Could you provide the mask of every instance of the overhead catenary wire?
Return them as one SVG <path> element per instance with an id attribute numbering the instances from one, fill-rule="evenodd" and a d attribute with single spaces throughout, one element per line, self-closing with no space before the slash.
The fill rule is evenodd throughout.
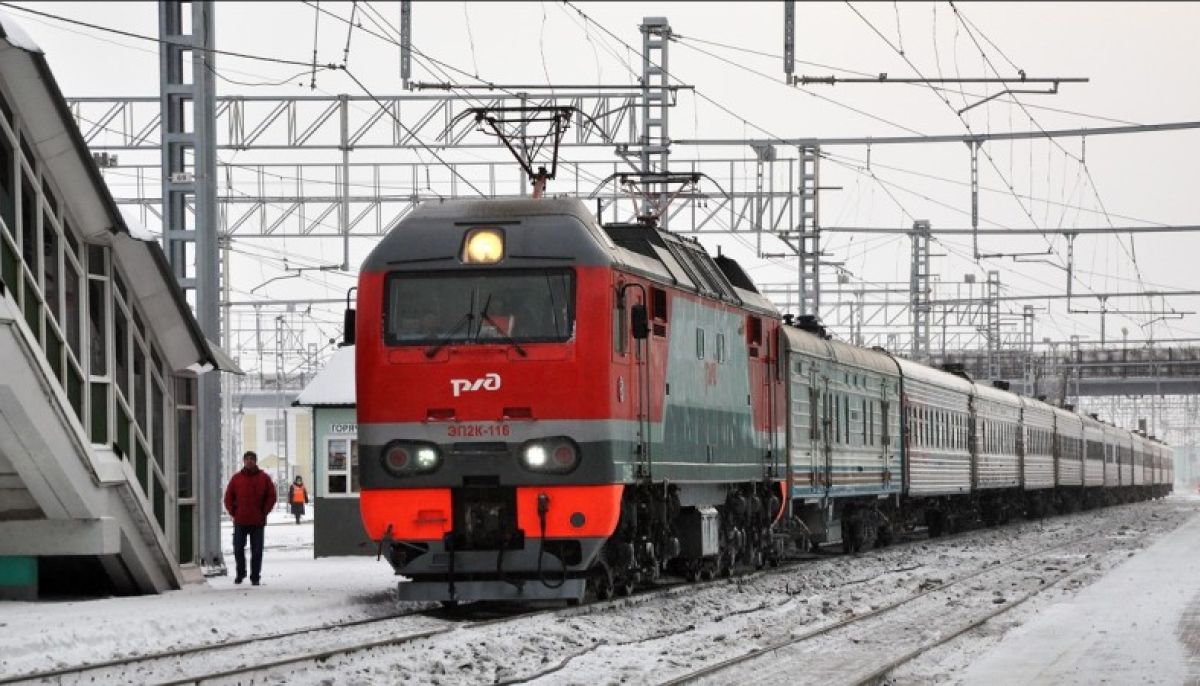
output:
<path id="1" fill-rule="evenodd" d="M 689 34 L 673 33 L 673 39 L 683 42 L 698 43 L 762 57 L 778 61 L 782 59 L 782 55 L 765 51 L 699 37 Z M 1127 125 L 1139 125 L 1139 122 L 1096 114 L 1037 104 L 1023 103 L 1026 108 L 1034 109 Z M 878 79 L 878 74 L 834 65 L 796 59 L 795 63 L 866 78 Z M 940 57 L 936 58 L 939 80 L 946 80 L 941 71 Z M 925 83 L 903 82 L 908 86 L 918 88 L 927 87 Z M 966 96 L 982 99 L 983 95 L 964 91 Z M 1006 96 L 1007 99 L 1000 102 L 1012 102 L 1016 96 Z M 930 85 L 940 93 L 948 89 Z M 936 56 L 938 51 L 936 39 L 932 45 Z M 768 77 L 777 82 L 777 77 Z"/>
<path id="2" fill-rule="evenodd" d="M 96 30 L 159 44 L 165 44 L 171 42 L 160 38 L 132 32 L 70 18 L 64 16 L 32 9 L 4 1 L 0 1 L 0 7 L 4 7 L 25 13 Z M 307 69 L 312 67 L 311 63 L 305 61 L 212 48 L 206 48 L 197 46 L 192 49 L 212 54 L 257 61 L 303 67 Z M 325 64 L 317 66 L 324 70 L 332 70 L 339 69 L 338 65 L 330 64 Z"/>
<path id="3" fill-rule="evenodd" d="M 955 15 L 980 53 L 985 63 L 997 76 L 1000 72 L 990 60 L 975 34 L 979 33 L 1018 73 L 1024 74 L 1007 55 L 962 13 L 952 0 L 948 1 Z M 1056 140 L 1050 141 L 1059 148 L 1065 156 L 1076 160 L 1083 168 L 1096 201 L 1111 226 L 1115 226 L 1111 220 L 1100 196 L 1086 162 L 1086 137 L 1083 140 L 1080 156 L 1075 156 Z M 1133 235 L 1129 237 L 1130 247 L 1126 248 L 1119 235 L 1115 235 L 1116 241 L 1129 258 L 1139 279 L 1142 277 L 1140 266 L 1137 261 Z M 1019 98 L 1013 97 L 1013 101 L 1022 109 L 1039 130 L 1045 131 Z M 1150 309 L 1148 300 L 1146 309 Z"/>
<path id="4" fill-rule="evenodd" d="M 323 10 L 326 8 L 322 7 L 322 11 Z M 1030 194 L 1031 199 L 1032 198 L 1032 194 Z M 588 26 L 586 23 L 584 26 Z M 570 16 L 570 15 L 569 14 L 569 16 Z M 378 104 L 378 103 L 377 102 L 377 104 Z M 1090 210 L 1089 209 L 1089 211 L 1090 211 Z M 1060 221 L 1061 221 L 1061 220 L 1060 219 Z"/>

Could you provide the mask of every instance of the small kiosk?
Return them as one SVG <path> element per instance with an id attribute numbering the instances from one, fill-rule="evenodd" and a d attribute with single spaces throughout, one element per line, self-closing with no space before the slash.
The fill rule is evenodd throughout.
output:
<path id="1" fill-rule="evenodd" d="M 354 346 L 346 346 L 337 350 L 326 365 L 302 391 L 293 405 L 312 408 L 312 426 L 313 482 L 310 486 L 314 510 L 314 557 L 345 555 L 374 554 L 375 548 L 363 527 L 359 512 L 359 463 L 356 414 Z"/>

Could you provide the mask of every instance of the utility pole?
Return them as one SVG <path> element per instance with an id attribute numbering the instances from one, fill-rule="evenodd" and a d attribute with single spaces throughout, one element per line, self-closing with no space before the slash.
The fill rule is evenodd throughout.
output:
<path id="1" fill-rule="evenodd" d="M 402 0 L 400 4 L 400 51 L 400 72 L 403 88 L 407 90 L 410 86 L 411 74 L 411 33 L 412 21 L 410 0 Z"/>
<path id="2" fill-rule="evenodd" d="M 670 90 L 670 76 L 668 68 L 669 45 L 671 30 L 668 20 L 664 17 L 645 17 L 639 28 L 643 36 L 641 99 L 640 171 L 647 174 L 668 172 L 670 142 L 668 121 Z M 668 192 L 665 181 L 657 184 L 651 181 L 642 204 L 642 215 L 649 216 L 655 214 L 654 204 L 661 208 L 666 208 Z M 664 210 L 659 223 L 660 228 L 667 229 L 669 215 Z M 656 184 L 659 188 L 656 200 L 650 191 Z"/>
<path id="3" fill-rule="evenodd" d="M 790 85 L 793 81 L 795 62 L 795 0 L 784 0 L 784 52 L 783 56 L 785 76 L 785 82 Z"/>
<path id="4" fill-rule="evenodd" d="M 816 146 L 800 146 L 799 151 L 800 157 L 799 164 L 800 180 L 799 189 L 800 221 L 800 235 L 798 243 L 799 265 L 800 314 L 820 317 L 820 280 L 821 232 L 819 212 L 819 184 L 820 148 Z"/>
<path id="5" fill-rule="evenodd" d="M 160 79 L 163 244 L 167 259 L 182 289 L 194 293 L 195 311 L 202 332 L 209 341 L 221 340 L 220 330 L 216 174 L 214 1 L 201 0 L 185 3 L 178 0 L 164 0 L 159 3 Z M 218 372 L 211 372 L 198 378 L 196 477 L 197 559 L 205 576 L 226 574 L 220 543 L 221 463 L 221 390 Z M 191 6 L 191 34 L 184 34 L 184 5 Z M 195 227 L 187 226 L 189 203 L 194 207 Z M 188 130 L 185 107 L 192 106 L 192 130 Z M 189 261 L 189 245 L 194 255 L 194 272 Z M 190 58 L 190 74 L 185 66 L 185 58 Z"/>
<path id="6" fill-rule="evenodd" d="M 929 348 L 930 282 L 930 223 L 925 220 L 919 220 L 914 223 L 912 235 L 912 257 L 910 269 L 910 307 L 913 329 L 913 338 L 911 346 L 911 357 L 914 361 L 927 362 L 930 352 Z"/>
<path id="7" fill-rule="evenodd" d="M 999 378 L 998 356 L 1000 345 L 1000 307 L 999 303 L 1000 291 L 1000 284 L 999 271 L 990 270 L 987 274 L 985 303 L 988 373 L 990 380 Z"/>

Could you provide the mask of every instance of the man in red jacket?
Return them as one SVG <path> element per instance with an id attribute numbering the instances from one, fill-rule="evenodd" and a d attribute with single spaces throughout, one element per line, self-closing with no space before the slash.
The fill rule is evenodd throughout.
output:
<path id="1" fill-rule="evenodd" d="M 245 549 L 247 535 L 251 545 L 251 564 L 250 575 L 251 583 L 256 586 L 260 584 L 264 531 L 267 516 L 276 503 L 276 490 L 270 477 L 257 467 L 257 454 L 248 450 L 243 457 L 243 468 L 232 477 L 225 491 L 224 504 L 234 523 L 233 547 L 236 564 L 235 584 L 240 584 L 246 578 Z"/>

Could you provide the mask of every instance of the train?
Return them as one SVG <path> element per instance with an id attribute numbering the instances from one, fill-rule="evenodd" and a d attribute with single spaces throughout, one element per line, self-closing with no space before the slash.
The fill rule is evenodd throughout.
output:
<path id="1" fill-rule="evenodd" d="M 924 526 L 934 537 L 969 525 L 1167 495 L 1174 480 L 1170 449 L 1155 438 L 969 378 L 959 369 L 934 369 L 892 354 L 833 340 L 814 318 L 783 316 L 734 260 L 648 222 L 603 225 L 577 198 L 429 201 L 405 216 L 372 250 L 359 273 L 356 305 L 346 311 L 346 342 L 355 344 L 361 515 L 365 529 L 398 576 L 401 601 L 580 601 L 627 594 L 666 575 L 696 580 L 777 563 L 789 549 L 840 545 L 848 553 L 886 544 L 899 533 Z"/>

